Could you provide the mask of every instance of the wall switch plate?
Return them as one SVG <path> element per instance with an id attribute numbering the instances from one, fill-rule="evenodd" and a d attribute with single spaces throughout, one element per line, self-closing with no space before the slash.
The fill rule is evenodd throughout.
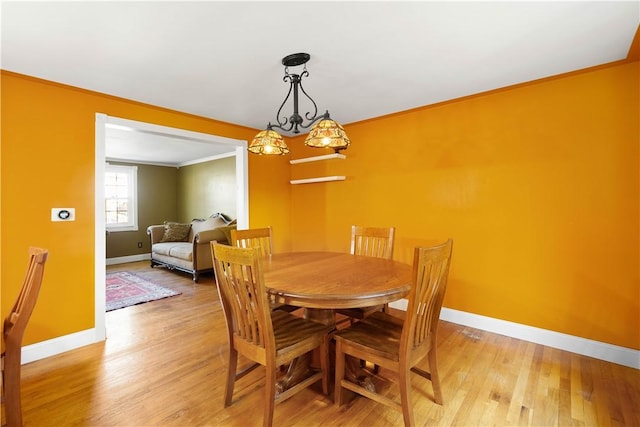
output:
<path id="1" fill-rule="evenodd" d="M 75 221 L 75 208 L 51 208 L 51 221 L 64 221 L 66 222 L 71 221 Z"/>

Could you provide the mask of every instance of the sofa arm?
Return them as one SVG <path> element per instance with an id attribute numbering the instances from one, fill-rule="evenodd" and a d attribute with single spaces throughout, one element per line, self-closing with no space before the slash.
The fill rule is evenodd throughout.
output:
<path id="1" fill-rule="evenodd" d="M 212 241 L 215 240 L 221 243 L 226 242 L 227 240 L 224 233 L 218 228 L 214 229 L 201 231 L 195 234 L 194 239 L 194 244 L 208 244 Z"/>
<path id="2" fill-rule="evenodd" d="M 164 234 L 164 225 L 152 225 L 147 228 L 147 233 L 150 237 L 150 241 L 151 245 L 160 242 Z"/>

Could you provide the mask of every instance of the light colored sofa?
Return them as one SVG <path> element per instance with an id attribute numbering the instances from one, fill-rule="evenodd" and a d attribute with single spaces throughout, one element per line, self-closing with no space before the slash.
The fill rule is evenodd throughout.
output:
<path id="1" fill-rule="evenodd" d="M 213 266 L 210 245 L 210 241 L 229 244 L 230 240 L 230 230 L 236 227 L 234 222 L 228 223 L 221 214 L 216 214 L 205 220 L 194 220 L 189 224 L 180 224 L 166 221 L 164 225 L 152 225 L 147 228 L 147 233 L 150 237 L 151 247 L 151 267 L 158 266 L 163 266 L 171 270 L 177 270 L 193 274 L 193 279 L 196 283 L 201 273 L 213 271 Z"/>

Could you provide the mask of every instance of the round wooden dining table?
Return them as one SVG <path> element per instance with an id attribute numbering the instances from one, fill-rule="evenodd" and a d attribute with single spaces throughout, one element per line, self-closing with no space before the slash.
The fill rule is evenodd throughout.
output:
<path id="1" fill-rule="evenodd" d="M 407 264 L 392 260 L 334 252 L 318 252 L 294 252 L 273 254 L 262 259 L 265 285 L 269 293 L 276 302 L 312 309 L 332 310 L 342 308 L 353 308 L 373 306 L 387 303 L 403 298 L 408 294 L 411 283 L 412 267 Z"/>
<path id="2" fill-rule="evenodd" d="M 305 308 L 305 318 L 335 327 L 335 309 L 365 307 L 385 304 L 403 298 L 409 293 L 412 276 L 412 266 L 392 260 L 334 252 L 293 252 L 274 254 L 261 259 L 265 285 L 269 294 L 276 303 L 282 303 Z M 309 357 L 302 357 L 293 361 L 284 377 L 278 381 L 276 392 L 280 393 L 307 377 L 310 366 Z M 348 362 L 346 376 L 354 381 L 360 378 L 359 367 L 355 361 Z M 373 383 L 365 379 L 368 388 L 374 392 Z"/>

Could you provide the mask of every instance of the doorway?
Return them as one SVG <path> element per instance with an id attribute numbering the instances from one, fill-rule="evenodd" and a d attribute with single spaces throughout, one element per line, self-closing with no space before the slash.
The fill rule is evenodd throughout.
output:
<path id="1" fill-rule="evenodd" d="M 248 170 L 247 141 L 163 126 L 110 116 L 100 113 L 96 113 L 95 140 L 95 282 L 95 341 L 106 340 L 105 312 L 106 306 L 106 296 L 105 292 L 106 280 L 106 245 L 104 206 L 104 178 L 106 157 L 105 153 L 107 128 L 111 126 L 129 129 L 134 132 L 152 133 L 166 137 L 174 137 L 184 139 L 192 139 L 210 144 L 214 152 L 214 147 L 225 146 L 232 149 L 236 160 L 236 188 L 237 192 L 236 205 L 238 228 L 248 228 Z"/>

